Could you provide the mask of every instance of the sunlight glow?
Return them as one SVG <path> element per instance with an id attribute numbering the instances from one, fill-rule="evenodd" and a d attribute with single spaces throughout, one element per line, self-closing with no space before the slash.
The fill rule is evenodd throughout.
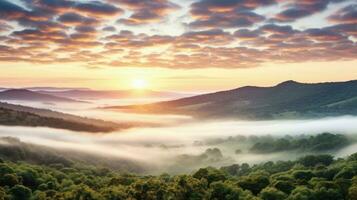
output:
<path id="1" fill-rule="evenodd" d="M 146 89 L 148 86 L 148 84 L 146 80 L 142 79 L 135 79 L 131 82 L 133 83 L 131 84 L 133 89 Z"/>

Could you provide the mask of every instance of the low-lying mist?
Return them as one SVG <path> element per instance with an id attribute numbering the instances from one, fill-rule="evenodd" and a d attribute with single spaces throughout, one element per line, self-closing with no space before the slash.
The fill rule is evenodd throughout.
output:
<path id="1" fill-rule="evenodd" d="M 150 128 L 135 128 L 108 134 L 100 134 L 82 133 L 56 129 L 42 128 L 8 127 L 0 126 L 0 137 L 13 137 L 18 138 L 23 142 L 62 150 L 66 152 L 82 152 L 88 155 L 99 156 L 119 163 L 123 160 L 129 160 L 134 162 L 143 169 L 143 173 L 157 174 L 165 172 L 174 173 L 190 172 L 200 167 L 213 166 L 217 167 L 246 162 L 252 164 L 269 161 L 284 160 L 290 160 L 312 152 L 303 151 L 295 149 L 291 150 L 273 151 L 266 153 L 253 152 L 250 150 L 256 142 L 271 142 L 276 138 L 307 137 L 325 132 L 336 134 L 344 134 L 351 142 L 357 137 L 357 117 L 346 116 L 342 117 L 308 120 L 285 120 L 263 121 L 216 121 L 196 123 L 187 123 L 174 126 Z M 357 144 L 350 143 L 342 148 L 327 152 L 339 157 L 348 155 L 357 151 Z"/>

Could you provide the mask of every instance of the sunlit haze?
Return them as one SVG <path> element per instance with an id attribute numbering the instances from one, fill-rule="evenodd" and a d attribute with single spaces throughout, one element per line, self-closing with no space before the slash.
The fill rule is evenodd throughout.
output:
<path id="1" fill-rule="evenodd" d="M 248 85 L 271 86 L 289 79 L 307 83 L 349 80 L 357 78 L 356 41 L 356 5 L 354 0 L 330 1 L 247 1 L 189 0 L 185 1 L 171 0 L 136 1 L 129 0 L 83 1 L 71 1 L 59 0 L 54 3 L 46 1 L 1 0 L 0 5 L 0 86 L 21 87 L 39 86 L 80 87 L 109 90 L 114 89 L 133 89 L 144 88 L 149 82 L 150 89 L 157 90 L 189 92 L 205 92 L 233 88 Z M 147 83 L 133 83 L 139 77 Z"/>

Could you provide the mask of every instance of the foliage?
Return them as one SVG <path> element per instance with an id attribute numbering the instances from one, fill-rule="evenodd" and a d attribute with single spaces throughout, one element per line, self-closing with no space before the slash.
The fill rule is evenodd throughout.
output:
<path id="1" fill-rule="evenodd" d="M 229 166 L 218 169 L 210 167 L 200 169 L 191 175 L 172 175 L 164 174 L 160 176 L 144 176 L 122 173 L 107 169 L 80 164 L 65 166 L 61 164 L 43 165 L 35 165 L 24 162 L 12 162 L 7 160 L 0 162 L 0 200 L 38 200 L 54 199 L 73 200 L 100 200 L 104 199 L 113 200 L 129 199 L 134 200 L 225 200 L 284 200 L 356 200 L 357 190 L 357 153 L 345 159 L 333 160 L 331 156 L 323 155 L 307 156 L 294 161 L 269 162 L 251 166 L 247 164 Z"/>
<path id="2" fill-rule="evenodd" d="M 315 136 L 296 138 L 289 137 L 269 140 L 255 143 L 250 150 L 251 152 L 258 153 L 270 153 L 274 152 L 294 150 L 303 151 L 316 152 L 334 150 L 339 149 L 346 146 L 350 143 L 348 139 L 345 135 L 337 134 L 326 133 L 322 133 Z"/>

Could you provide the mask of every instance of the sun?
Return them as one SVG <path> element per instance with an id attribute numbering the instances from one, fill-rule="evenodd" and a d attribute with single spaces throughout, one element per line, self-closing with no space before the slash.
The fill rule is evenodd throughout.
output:
<path id="1" fill-rule="evenodd" d="M 142 79 L 136 79 L 132 80 L 132 81 L 131 85 L 133 89 L 138 89 L 136 90 L 142 89 L 146 89 L 148 86 L 148 82 L 146 80 Z"/>

